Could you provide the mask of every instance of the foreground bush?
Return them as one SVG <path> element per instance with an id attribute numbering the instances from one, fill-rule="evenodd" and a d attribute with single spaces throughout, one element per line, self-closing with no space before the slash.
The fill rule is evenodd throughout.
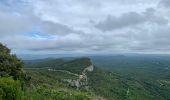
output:
<path id="1" fill-rule="evenodd" d="M 1 77 L 0 78 L 0 100 L 21 100 L 21 93 L 22 95 L 21 89 L 21 85 L 19 81 L 16 81 L 11 78 Z"/>

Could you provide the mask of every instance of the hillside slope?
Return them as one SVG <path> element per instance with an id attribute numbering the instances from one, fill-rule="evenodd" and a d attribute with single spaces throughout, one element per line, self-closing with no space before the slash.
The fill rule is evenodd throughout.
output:
<path id="1" fill-rule="evenodd" d="M 71 100 L 72 96 L 75 97 L 74 95 L 77 95 L 78 98 L 75 98 L 72 100 L 93 100 L 97 99 L 97 96 L 95 96 L 95 93 L 88 88 L 88 82 L 87 78 L 86 73 L 89 72 L 93 71 L 93 66 L 89 58 L 80 58 L 74 60 L 68 61 L 60 65 L 53 65 L 54 67 L 45 66 L 41 67 L 38 66 L 36 69 L 36 67 L 32 67 L 26 66 L 25 70 L 26 70 L 27 75 L 31 77 L 30 83 L 31 84 L 27 87 L 32 89 L 31 90 L 27 89 L 31 94 L 32 96 L 36 96 L 34 94 L 41 96 L 45 94 L 39 93 L 38 94 L 35 90 L 33 94 L 32 91 L 34 88 L 38 89 L 37 87 L 43 88 L 42 92 L 51 90 L 56 92 L 54 95 L 59 92 L 67 95 L 70 95 L 69 100 Z M 47 97 L 55 100 L 59 100 L 57 99 L 56 99 L 52 96 Z M 35 65 L 39 65 L 37 64 L 34 62 Z M 47 98 L 46 96 L 43 97 Z M 43 64 L 42 61 L 41 64 Z M 43 63 L 48 63 L 46 62 L 45 62 Z M 78 97 L 83 97 L 81 98 Z M 54 61 L 53 59 L 52 61 Z M 39 61 L 38 63 L 40 63 Z M 45 88 L 44 86 L 45 84 Z M 50 91 L 49 93 L 51 93 Z M 63 100 L 65 100 L 64 98 Z"/>
<path id="2" fill-rule="evenodd" d="M 95 99 L 100 98 L 108 100 L 167 100 L 170 98 L 169 96 L 170 90 L 168 86 L 169 82 L 166 82 L 167 85 L 163 87 L 159 87 L 161 85 L 156 82 L 151 80 L 137 79 L 133 77 L 129 77 L 123 74 L 117 73 L 110 71 L 101 70 L 101 69 L 93 65 L 93 64 L 89 58 L 80 58 L 78 59 L 70 60 L 63 63 L 54 67 L 49 68 L 48 66 L 45 66 L 43 70 L 43 68 L 39 69 L 34 69 L 28 68 L 27 71 L 30 75 L 36 75 L 31 77 L 42 76 L 38 80 L 37 79 L 37 78 L 31 80 L 37 80 L 41 81 L 40 82 L 39 84 L 45 83 L 46 84 L 52 84 L 47 80 L 56 81 L 52 83 L 56 83 L 62 85 L 62 89 L 69 91 L 70 89 L 74 91 L 80 91 L 78 92 L 87 91 L 85 92 L 89 94 L 89 93 L 93 95 L 92 97 L 95 97 L 91 100 Z M 87 71 L 89 67 L 90 69 L 91 70 Z M 165 82 L 166 81 L 161 81 L 161 83 Z M 49 86 L 53 87 L 53 84 Z M 49 78 L 44 78 L 47 77 Z"/>

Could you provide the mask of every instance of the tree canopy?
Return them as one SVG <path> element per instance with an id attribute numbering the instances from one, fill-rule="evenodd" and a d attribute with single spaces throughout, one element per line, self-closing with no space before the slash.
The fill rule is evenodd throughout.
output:
<path id="1" fill-rule="evenodd" d="M 0 76 L 12 76 L 14 80 L 15 79 L 16 80 L 21 78 L 23 76 L 23 72 L 22 69 L 23 65 L 24 65 L 22 61 L 15 56 L 17 55 L 11 54 L 10 49 L 9 49 L 4 45 L 1 43 L 0 44 Z"/>

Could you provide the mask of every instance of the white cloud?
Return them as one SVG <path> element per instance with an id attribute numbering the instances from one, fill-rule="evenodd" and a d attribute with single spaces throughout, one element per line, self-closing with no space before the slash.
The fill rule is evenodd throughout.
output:
<path id="1" fill-rule="evenodd" d="M 80 0 L 31 0 L 18 0 L 17 2 L 13 2 L 13 0 L 4 0 L 0 2 L 0 41 L 6 44 L 13 50 L 17 53 L 21 51 L 33 53 L 41 53 L 39 52 L 48 53 L 56 53 L 60 52 L 65 53 L 77 53 L 97 53 L 106 52 L 111 53 L 119 51 L 124 52 L 163 52 L 165 51 L 170 53 L 169 40 L 169 14 L 164 10 L 168 8 L 165 3 L 168 1 L 162 0 L 159 4 L 159 0 L 93 0 L 88 0 L 84 1 Z M 39 32 L 47 35 L 44 36 L 41 34 L 36 34 Z M 94 26 L 97 22 L 97 28 Z M 163 7 L 157 6 L 161 4 Z"/>

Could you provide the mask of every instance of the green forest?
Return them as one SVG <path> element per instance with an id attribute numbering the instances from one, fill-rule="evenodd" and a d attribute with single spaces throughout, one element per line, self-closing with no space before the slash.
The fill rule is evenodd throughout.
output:
<path id="1" fill-rule="evenodd" d="M 0 100 L 170 100 L 170 66 L 169 58 L 164 59 L 160 58 L 149 57 L 138 57 L 134 56 L 128 57 L 123 56 L 103 57 L 93 57 L 71 58 L 53 58 L 30 60 L 23 60 L 19 59 L 15 54 L 11 54 L 10 50 L 4 45 L 0 43 Z"/>

